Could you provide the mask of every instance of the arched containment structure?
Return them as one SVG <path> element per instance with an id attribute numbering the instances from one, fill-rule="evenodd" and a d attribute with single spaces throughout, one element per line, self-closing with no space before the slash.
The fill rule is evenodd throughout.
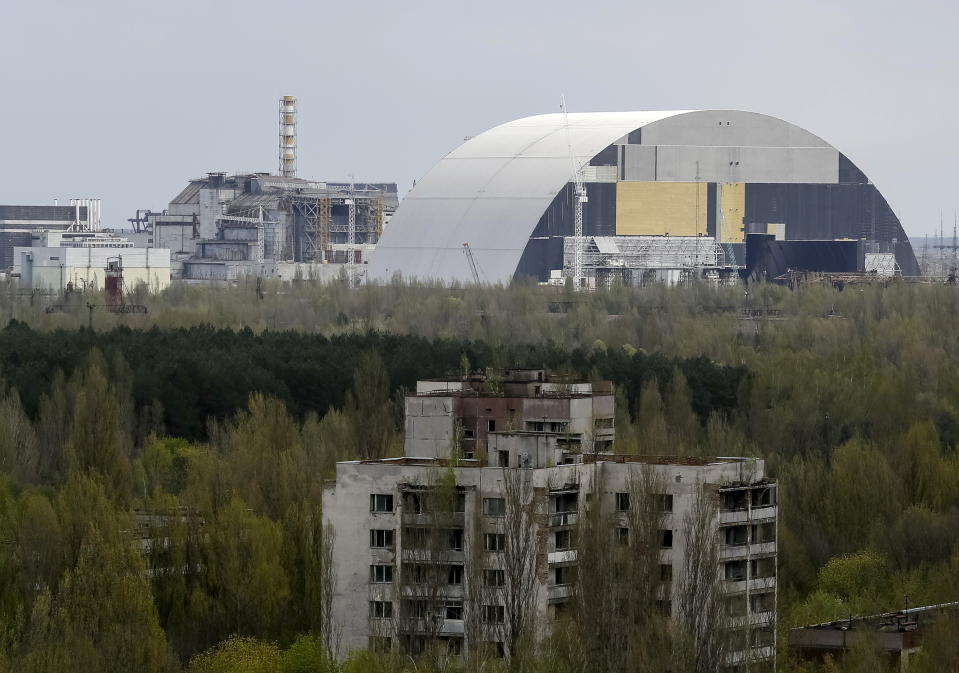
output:
<path id="1" fill-rule="evenodd" d="M 482 281 L 507 283 L 522 276 L 544 281 L 569 268 L 570 240 L 573 232 L 572 183 L 575 171 L 585 183 L 584 232 L 596 260 L 610 250 L 640 260 L 638 250 L 667 250 L 686 264 L 732 268 L 744 266 L 746 234 L 759 233 L 785 241 L 833 241 L 859 251 L 860 268 L 863 256 L 893 258 L 905 275 L 919 275 L 918 264 L 900 222 L 880 193 L 845 155 L 810 132 L 776 118 L 750 112 L 715 110 L 603 113 L 553 114 L 530 117 L 500 125 L 464 142 L 432 168 L 403 200 L 378 244 L 369 268 L 369 278 L 384 280 L 399 274 L 408 279 L 472 282 L 472 272 L 462 248 L 468 242 Z M 807 252 L 829 248 L 827 244 L 806 246 Z M 703 255 L 704 248 L 717 251 L 714 256 Z"/>

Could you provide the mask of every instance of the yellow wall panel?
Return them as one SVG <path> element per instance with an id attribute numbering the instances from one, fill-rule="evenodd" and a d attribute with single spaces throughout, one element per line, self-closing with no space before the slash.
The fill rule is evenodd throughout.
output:
<path id="1" fill-rule="evenodd" d="M 721 187 L 720 201 L 721 205 L 720 211 L 721 215 L 718 228 L 719 232 L 718 238 L 720 242 L 740 243 L 744 241 L 745 189 L 745 183 L 723 183 Z"/>
<path id="2" fill-rule="evenodd" d="M 707 231 L 707 184 L 683 182 L 630 182 L 617 182 L 616 217 L 616 235 L 659 235 L 686 236 L 705 235 Z"/>

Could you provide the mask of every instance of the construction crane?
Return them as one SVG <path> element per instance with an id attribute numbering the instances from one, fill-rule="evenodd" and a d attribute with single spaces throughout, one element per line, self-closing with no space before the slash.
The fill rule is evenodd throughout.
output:
<path id="1" fill-rule="evenodd" d="M 574 216 L 573 247 L 573 267 L 572 272 L 573 284 L 575 288 L 581 288 L 584 284 L 583 259 L 584 255 L 585 241 L 583 234 L 583 204 L 588 201 L 581 170 L 577 166 L 573 149 L 569 127 L 567 105 L 563 95 L 561 105 L 563 111 L 573 184 L 573 212 Z"/>
<path id="2" fill-rule="evenodd" d="M 464 254 L 467 259 L 470 268 L 474 283 L 478 286 L 481 282 L 477 266 L 468 242 L 462 243 Z"/>

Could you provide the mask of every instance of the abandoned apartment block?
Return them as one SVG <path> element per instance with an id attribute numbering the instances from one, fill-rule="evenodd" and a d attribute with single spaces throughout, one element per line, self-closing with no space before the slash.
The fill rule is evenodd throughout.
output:
<path id="1" fill-rule="evenodd" d="M 675 616 L 687 545 L 683 523 L 703 492 L 715 503 L 709 523 L 718 539 L 718 577 L 729 618 L 725 623 L 731 637 L 724 671 L 774 671 L 777 549 L 776 534 L 777 510 L 776 481 L 766 478 L 764 461 L 751 458 L 714 458 L 622 455 L 614 453 L 614 396 L 611 384 L 559 380 L 540 370 L 513 370 L 499 377 L 420 381 L 406 401 L 405 457 L 337 463 L 336 481 L 324 490 L 323 513 L 336 532 L 334 617 L 342 629 L 343 652 L 363 648 L 416 654 L 439 642 L 454 656 L 480 647 L 493 656 L 509 656 L 505 625 L 509 620 L 507 593 L 518 580 L 504 560 L 510 540 L 509 508 L 526 506 L 536 513 L 526 537 L 533 541 L 535 557 L 527 578 L 539 635 L 567 609 L 577 577 L 577 529 L 587 507 L 598 501 L 613 514 L 615 540 L 629 544 L 631 493 L 637 473 L 651 474 L 660 491 L 655 494 L 658 522 L 660 609 Z M 517 497 L 517 485 L 523 485 L 527 498 Z"/>

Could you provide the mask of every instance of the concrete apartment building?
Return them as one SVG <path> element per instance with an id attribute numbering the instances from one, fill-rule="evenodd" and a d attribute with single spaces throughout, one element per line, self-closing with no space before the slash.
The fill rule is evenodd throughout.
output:
<path id="1" fill-rule="evenodd" d="M 713 523 L 719 543 L 719 577 L 735 646 L 727 653 L 724 671 L 772 671 L 775 653 L 777 483 L 765 477 L 765 461 L 749 458 L 693 458 L 620 455 L 612 453 L 614 400 L 610 383 L 561 382 L 535 370 L 507 372 L 501 380 L 421 381 L 406 402 L 406 456 L 399 458 L 338 463 L 335 482 L 324 491 L 323 514 L 336 531 L 334 619 L 341 629 L 342 653 L 362 647 L 416 654 L 437 638 L 455 655 L 479 646 L 508 656 L 502 623 L 508 621 L 504 567 L 509 507 L 514 507 L 516 484 L 523 483 L 536 516 L 529 537 L 535 540 L 534 589 L 530 594 L 538 636 L 544 636 L 572 599 L 577 569 L 577 525 L 590 503 L 601 502 L 612 515 L 620 542 L 629 538 L 630 486 L 643 470 L 658 484 L 661 593 L 657 605 L 675 615 L 687 547 L 683 522 L 703 492 L 716 504 Z M 452 496 L 452 507 L 442 511 L 430 508 L 429 500 L 442 490 Z M 442 530 L 439 546 L 430 531 Z M 478 621 L 486 626 L 481 632 L 470 626 Z"/>

